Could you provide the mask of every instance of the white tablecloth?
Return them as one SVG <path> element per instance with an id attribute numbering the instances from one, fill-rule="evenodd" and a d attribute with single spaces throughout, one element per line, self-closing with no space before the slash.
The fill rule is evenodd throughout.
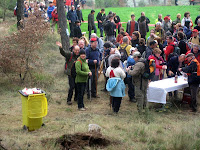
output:
<path id="1" fill-rule="evenodd" d="M 180 89 L 185 88 L 189 86 L 187 80 L 185 80 L 183 76 L 179 76 L 178 79 L 178 83 L 173 82 L 175 81 L 174 76 L 173 78 L 169 78 L 153 82 L 152 81 L 149 85 L 149 87 L 147 91 L 147 98 L 148 102 L 150 102 L 161 103 L 166 104 L 166 96 L 168 92 L 170 92 Z"/>

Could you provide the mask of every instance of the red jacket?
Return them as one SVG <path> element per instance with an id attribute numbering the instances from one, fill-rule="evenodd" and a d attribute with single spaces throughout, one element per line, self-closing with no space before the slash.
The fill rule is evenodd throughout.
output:
<path id="1" fill-rule="evenodd" d="M 55 8 L 52 13 L 51 12 L 53 21 L 58 21 L 58 15 L 59 14 L 55 13 Z"/>
<path id="2" fill-rule="evenodd" d="M 170 53 L 173 53 L 175 44 L 176 43 L 172 42 L 167 44 L 169 45 L 167 46 L 165 51 L 164 52 L 166 56 L 166 62 L 168 59 L 168 57 Z"/>

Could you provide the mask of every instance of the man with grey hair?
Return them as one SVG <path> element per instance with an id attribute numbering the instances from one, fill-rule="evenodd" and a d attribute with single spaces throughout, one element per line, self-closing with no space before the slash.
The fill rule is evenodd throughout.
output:
<path id="1" fill-rule="evenodd" d="M 133 46 L 129 45 L 129 40 L 127 36 L 123 37 L 123 42 L 118 48 L 119 51 L 121 55 L 121 60 L 123 63 L 126 59 L 127 61 L 127 59 L 130 54 L 130 50 L 132 47 Z"/>
<path id="2" fill-rule="evenodd" d="M 165 33 L 162 27 L 162 23 L 161 22 L 157 22 L 155 26 L 155 34 L 159 37 L 160 37 L 163 42 L 165 38 Z"/>
<path id="3" fill-rule="evenodd" d="M 97 33 L 92 33 L 91 36 L 91 38 L 97 38 L 97 43 L 98 41 L 97 47 L 102 54 L 104 50 L 104 45 L 103 47 L 104 43 L 104 41 L 95 34 Z"/>
<path id="4" fill-rule="evenodd" d="M 85 44 L 84 40 L 80 39 L 78 42 L 78 46 L 80 47 L 80 50 L 85 50 Z"/>
<path id="5" fill-rule="evenodd" d="M 142 78 L 143 73 L 144 75 L 145 69 L 145 61 L 141 56 L 140 52 L 136 51 L 133 55 L 133 57 L 136 63 L 134 66 L 129 66 L 126 70 L 128 74 L 132 76 L 133 82 L 133 83 L 135 86 L 135 98 L 137 102 L 137 105 L 139 114 L 141 114 L 144 109 L 146 112 L 147 102 L 147 95 L 148 79 L 146 79 Z"/>
<path id="6" fill-rule="evenodd" d="M 195 112 L 197 112 L 197 97 L 200 81 L 200 64 L 195 57 L 193 53 L 189 53 L 186 57 L 189 63 L 188 66 L 181 68 L 179 68 L 179 71 L 182 71 L 188 74 L 188 83 L 190 88 L 191 94 L 191 102 L 190 106 L 192 110 L 190 111 Z"/>

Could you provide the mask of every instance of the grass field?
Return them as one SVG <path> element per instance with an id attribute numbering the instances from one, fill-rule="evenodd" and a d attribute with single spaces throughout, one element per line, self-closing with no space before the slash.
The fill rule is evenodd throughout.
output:
<path id="1" fill-rule="evenodd" d="M 79 132 L 87 132 L 89 123 L 94 123 L 100 125 L 102 128 L 102 134 L 113 140 L 119 141 L 119 144 L 113 144 L 105 148 L 105 150 L 191 150 L 200 150 L 200 113 L 193 114 L 188 112 L 188 105 L 181 105 L 174 106 L 164 113 L 155 112 L 156 104 L 150 104 L 151 108 L 148 114 L 140 116 L 137 112 L 137 108 L 135 103 L 130 103 L 127 96 L 123 98 L 122 104 L 118 115 L 114 115 L 110 109 L 109 105 L 109 94 L 100 91 L 104 85 L 103 77 L 101 76 L 98 83 L 98 93 L 101 98 L 99 99 L 93 99 L 91 103 L 84 97 L 85 105 L 88 109 L 84 112 L 77 111 L 77 105 L 74 101 L 72 106 L 66 105 L 67 92 L 68 86 L 67 76 L 63 72 L 63 68 L 65 60 L 60 54 L 58 49 L 55 45 L 55 42 L 60 40 L 59 34 L 50 34 L 47 38 L 45 44 L 40 48 L 39 53 L 44 70 L 37 75 L 39 81 L 37 87 L 43 86 L 43 88 L 46 92 L 48 100 L 48 114 L 44 119 L 45 126 L 36 131 L 30 132 L 22 130 L 21 98 L 17 91 L 24 88 L 26 85 L 21 85 L 9 80 L 4 74 L 0 74 L 0 139 L 1 143 L 7 150 L 58 150 L 59 148 L 55 146 L 55 142 L 43 143 L 41 141 L 51 138 L 58 138 L 65 134 L 71 134 Z M 129 16 L 132 12 L 131 10 L 137 10 L 136 17 L 143 9 L 149 17 L 154 15 L 149 11 L 157 8 L 165 10 L 164 8 L 169 8 L 166 12 L 166 14 L 173 10 L 173 14 L 180 12 L 182 14 L 186 11 L 190 11 L 193 19 L 200 13 L 196 11 L 192 13 L 192 8 L 197 9 L 197 7 L 187 6 L 181 11 L 175 12 L 173 7 L 156 7 L 134 8 L 122 8 L 129 10 L 126 17 L 121 17 L 122 21 L 128 20 Z M 2 23 L 0 26 L 0 32 L 5 33 L 0 35 L 1 38 L 8 34 L 11 23 Z M 121 8 L 112 8 L 113 11 L 120 13 Z M 90 10 L 84 10 L 84 12 L 88 12 Z M 161 12 L 155 12 L 156 15 Z M 53 84 L 49 83 L 53 80 Z M 96 149 L 94 148 L 86 148 L 89 149 Z"/>

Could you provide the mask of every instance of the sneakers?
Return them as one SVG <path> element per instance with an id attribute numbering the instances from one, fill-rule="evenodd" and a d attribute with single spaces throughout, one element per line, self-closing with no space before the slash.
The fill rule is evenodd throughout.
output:
<path id="1" fill-rule="evenodd" d="M 86 109 L 84 108 L 80 108 L 77 110 L 82 111 L 86 111 Z"/>
<path id="2" fill-rule="evenodd" d="M 69 101 L 68 100 L 67 105 L 72 105 L 72 103 L 73 102 Z"/>

